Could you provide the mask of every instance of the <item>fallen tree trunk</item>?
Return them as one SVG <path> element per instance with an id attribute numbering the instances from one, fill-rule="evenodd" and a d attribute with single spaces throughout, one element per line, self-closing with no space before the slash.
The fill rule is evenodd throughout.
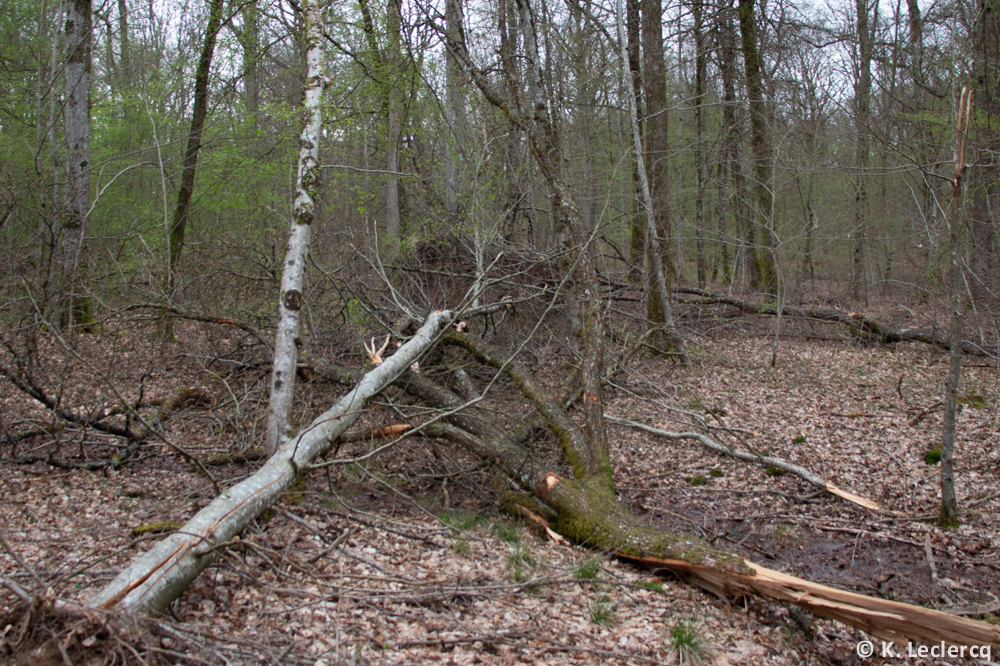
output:
<path id="1" fill-rule="evenodd" d="M 886 510 L 883 506 L 873 501 L 842 489 L 804 468 L 776 457 L 757 454 L 728 447 L 700 433 L 692 432 L 672 432 L 640 423 L 606 415 L 606 419 L 612 422 L 642 430 L 672 440 L 694 439 L 707 448 L 743 461 L 780 469 L 795 474 L 810 483 L 851 502 L 871 510 L 882 511 Z"/>
<path id="2" fill-rule="evenodd" d="M 950 350 L 950 342 L 948 337 L 930 329 L 910 328 L 896 328 L 873 320 L 856 313 L 850 313 L 832 308 L 798 308 L 786 304 L 781 307 L 781 316 L 811 319 L 844 325 L 853 333 L 866 339 L 884 344 L 907 342 L 918 342 L 934 346 L 944 350 Z M 714 293 L 707 290 L 694 288 L 676 288 L 673 293 L 697 295 L 708 300 L 697 302 L 704 305 L 721 304 L 732 306 L 750 314 L 778 316 L 779 312 L 777 305 L 765 304 L 761 305 Z M 985 349 L 972 341 L 962 340 L 962 352 L 967 355 L 994 358 L 1000 358 L 1000 349 Z"/>
<path id="3" fill-rule="evenodd" d="M 414 363 L 433 342 L 436 334 L 451 319 L 449 311 L 435 311 L 409 341 L 383 363 L 364 375 L 357 386 L 285 444 L 258 472 L 220 495 L 191 519 L 182 529 L 161 541 L 135 561 L 102 590 L 87 602 L 88 606 L 104 609 L 115 607 L 129 613 L 153 615 L 161 612 L 188 587 L 192 580 L 214 560 L 218 550 L 249 525 L 251 521 L 276 502 L 292 484 L 302 469 L 327 450 L 333 441 L 355 421 L 366 403 Z"/>

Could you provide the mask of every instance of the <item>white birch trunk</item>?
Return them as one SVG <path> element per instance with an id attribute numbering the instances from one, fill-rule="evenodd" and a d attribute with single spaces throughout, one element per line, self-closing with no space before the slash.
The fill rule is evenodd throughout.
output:
<path id="1" fill-rule="evenodd" d="M 161 541 L 135 561 L 86 604 L 90 607 L 108 609 L 116 607 L 125 613 L 150 615 L 163 612 L 216 557 L 218 546 L 228 543 L 264 511 L 275 503 L 292 484 L 298 473 L 329 448 L 332 442 L 355 422 L 366 403 L 415 362 L 422 352 L 432 344 L 438 331 L 450 321 L 450 311 L 434 311 L 413 337 L 393 355 L 363 377 L 357 386 L 289 441 L 255 474 L 224 492 L 198 513 L 180 530 Z"/>
<path id="2" fill-rule="evenodd" d="M 301 135 L 294 213 L 283 271 L 267 419 L 265 445 L 268 455 L 273 455 L 293 434 L 291 410 L 294 397 L 303 285 L 315 205 L 315 184 L 318 179 L 318 148 L 322 114 L 321 100 L 324 87 L 324 56 L 321 15 L 315 0 L 304 0 L 303 6 L 308 44 L 304 107 L 304 124 Z"/>

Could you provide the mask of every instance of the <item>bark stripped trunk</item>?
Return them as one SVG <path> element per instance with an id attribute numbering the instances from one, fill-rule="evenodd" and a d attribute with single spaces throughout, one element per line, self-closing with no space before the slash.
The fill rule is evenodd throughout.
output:
<path id="1" fill-rule="evenodd" d="M 66 42 L 66 83 L 65 136 L 67 145 L 65 175 L 66 201 L 62 209 L 62 266 L 60 323 L 71 331 L 92 332 L 96 329 L 92 301 L 89 293 L 89 262 L 86 239 L 90 200 L 90 94 L 92 27 L 92 11 L 91 0 L 68 0 L 66 4 L 65 38 Z"/>
<path id="2" fill-rule="evenodd" d="M 266 451 L 270 456 L 292 436 L 291 410 L 294 397 L 300 326 L 300 310 L 302 305 L 306 263 L 315 211 L 316 184 L 319 176 L 318 149 L 322 119 L 322 95 L 325 83 L 323 37 L 320 9 L 314 1 L 308 0 L 302 3 L 305 24 L 307 71 L 303 105 L 305 120 L 301 134 L 294 212 L 283 270 L 265 440 Z"/>
<path id="3" fill-rule="evenodd" d="M 126 613 L 151 615 L 162 613 L 215 558 L 220 548 L 238 534 L 266 509 L 275 503 L 309 464 L 328 449 L 333 441 L 353 424 L 368 401 L 415 362 L 422 352 L 431 345 L 438 331 L 451 320 L 448 311 L 434 311 L 413 337 L 383 363 L 362 377 L 359 383 L 332 407 L 317 418 L 296 437 L 286 442 L 257 473 L 223 493 L 186 523 L 182 529 L 161 541 L 136 560 L 103 589 L 87 601 L 87 606 L 104 609 L 116 608 Z"/>
<path id="4" fill-rule="evenodd" d="M 176 274 L 184 244 L 186 229 L 194 187 L 200 145 L 208 110 L 209 80 L 218 32 L 222 24 L 223 0 L 211 0 L 203 47 L 196 72 L 193 110 L 177 202 L 169 229 L 168 244 L 168 264 L 163 286 L 165 299 L 169 303 L 173 298 L 176 287 Z M 167 319 L 163 331 L 164 335 L 168 340 L 173 338 L 171 320 Z"/>

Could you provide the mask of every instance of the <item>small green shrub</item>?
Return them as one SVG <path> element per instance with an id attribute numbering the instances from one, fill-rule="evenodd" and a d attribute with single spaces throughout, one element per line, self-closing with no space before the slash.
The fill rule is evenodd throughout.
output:
<path id="1" fill-rule="evenodd" d="M 442 522 L 457 531 L 466 531 L 471 529 L 488 521 L 488 517 L 484 514 L 476 512 L 459 512 L 450 510 L 442 512 L 440 518 Z"/>
<path id="2" fill-rule="evenodd" d="M 786 470 L 776 467 L 769 467 L 766 469 L 766 473 L 768 476 L 777 477 L 783 476 L 787 474 Z"/>
<path id="3" fill-rule="evenodd" d="M 716 478 L 721 478 L 725 476 L 724 470 L 718 469 L 713 469 L 709 471 L 709 476 Z"/>
<path id="4" fill-rule="evenodd" d="M 704 663 L 710 652 L 700 623 L 693 620 L 685 620 L 670 628 L 667 642 L 669 651 L 678 664 L 682 666 L 696 666 Z"/>
<path id="5" fill-rule="evenodd" d="M 928 450 L 924 454 L 924 460 L 927 465 L 933 465 L 938 464 L 941 460 L 941 451 L 937 448 Z"/>
<path id="6" fill-rule="evenodd" d="M 985 409 L 988 405 L 988 400 L 985 395 L 979 394 L 970 394 L 958 398 L 958 403 L 966 405 L 972 409 Z"/>
<path id="7" fill-rule="evenodd" d="M 793 439 L 793 444 L 801 444 L 806 442 L 806 438 L 804 435 L 800 434 Z"/>
<path id="8" fill-rule="evenodd" d="M 579 567 L 572 572 L 573 578 L 580 580 L 591 580 L 596 579 L 600 571 L 600 563 L 595 557 L 588 557 Z"/>
<path id="9" fill-rule="evenodd" d="M 517 522 L 501 522 L 494 525 L 494 530 L 498 538 L 503 541 L 510 544 L 516 544 L 520 543 L 523 532 L 521 523 Z"/>
<path id="10" fill-rule="evenodd" d="M 536 561 L 534 555 L 528 547 L 518 544 L 507 553 L 506 560 L 507 567 L 513 580 L 518 583 L 523 583 L 530 579 L 532 572 L 536 565 Z"/>
<path id="11" fill-rule="evenodd" d="M 590 619 L 593 624 L 601 626 L 612 626 L 616 622 L 614 605 L 609 597 L 605 595 L 591 602 L 589 610 Z"/>

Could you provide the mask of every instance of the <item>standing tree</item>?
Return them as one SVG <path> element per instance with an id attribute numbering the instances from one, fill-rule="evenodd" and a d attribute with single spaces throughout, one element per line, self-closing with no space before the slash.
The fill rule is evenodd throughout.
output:
<path id="1" fill-rule="evenodd" d="M 773 178 L 773 149 L 767 102 L 765 94 L 758 42 L 754 0 L 739 0 L 739 17 L 747 92 L 749 100 L 751 135 L 751 144 L 754 156 L 755 191 L 754 234 L 752 245 L 747 250 L 754 258 L 757 270 L 751 272 L 752 285 L 774 295 L 778 292 L 778 277 L 775 253 L 777 241 L 773 226 L 774 183 Z"/>
<path id="2" fill-rule="evenodd" d="M 945 391 L 945 408 L 942 432 L 941 457 L 941 502 L 938 519 L 940 527 L 951 528 L 958 526 L 957 503 L 954 479 L 954 453 L 956 434 L 957 408 L 957 394 L 961 371 L 963 315 L 962 317 L 964 279 L 962 266 L 963 254 L 962 249 L 963 223 L 961 209 L 962 176 L 964 171 L 965 147 L 970 115 L 972 94 L 963 89 L 958 108 L 955 145 L 955 160 L 956 170 L 952 181 L 953 193 L 949 240 L 950 286 L 950 308 L 951 324 L 949 342 L 950 347 L 949 368 Z"/>
<path id="3" fill-rule="evenodd" d="M 1000 152 L 1000 91 L 1000 4 L 995 0 L 979 0 L 972 44 L 973 49 L 974 105 L 978 112 L 973 131 L 976 148 L 988 157 L 976 169 L 972 180 L 973 204 L 970 217 L 972 249 L 970 255 L 970 264 L 975 296 L 982 299 L 991 294 L 993 303 L 997 303 L 996 288 L 1000 280 L 997 268 L 1000 257 L 1000 244 L 997 224 L 1000 201 L 1000 165 L 997 158 Z"/>
<path id="4" fill-rule="evenodd" d="M 65 137 L 67 145 L 65 174 L 66 202 L 62 210 L 62 276 L 60 294 L 60 322 L 72 331 L 91 332 L 96 328 L 88 281 L 89 261 L 86 241 L 90 201 L 90 132 L 91 128 L 90 105 L 92 27 L 92 0 L 69 0 L 66 5 L 65 43 L 66 47 L 66 82 Z"/>
<path id="5" fill-rule="evenodd" d="M 294 398 L 300 327 L 300 312 L 303 302 L 303 289 L 312 225 L 315 215 L 315 190 L 319 175 L 319 144 L 322 121 L 322 93 L 327 80 L 324 71 L 323 31 L 319 6 L 307 1 L 303 8 L 305 23 L 307 74 L 304 86 L 304 121 L 299 144 L 299 155 L 293 216 L 282 277 L 278 317 L 265 436 L 265 446 L 268 456 L 273 455 L 292 435 L 291 410 Z"/>
<path id="6" fill-rule="evenodd" d="M 854 119 L 856 138 L 855 158 L 856 162 L 855 189 L 853 268 L 852 278 L 854 298 L 867 298 L 866 258 L 870 211 L 867 182 L 870 154 L 870 142 L 871 68 L 878 17 L 878 0 L 870 8 L 868 0 L 856 0 L 856 33 L 857 45 L 855 67 Z"/>
<path id="7" fill-rule="evenodd" d="M 192 118 L 185 153 L 177 202 L 169 228 L 168 245 L 168 263 L 163 285 L 164 295 L 168 303 L 173 298 L 176 287 L 176 276 L 180 258 L 184 245 L 186 228 L 194 189 L 195 178 L 204 127 L 208 112 L 209 82 L 212 62 L 218 33 L 222 24 L 223 0 L 210 0 L 208 17 L 203 46 L 196 72 Z M 172 324 L 167 318 L 162 332 L 166 339 L 173 339 Z"/>

